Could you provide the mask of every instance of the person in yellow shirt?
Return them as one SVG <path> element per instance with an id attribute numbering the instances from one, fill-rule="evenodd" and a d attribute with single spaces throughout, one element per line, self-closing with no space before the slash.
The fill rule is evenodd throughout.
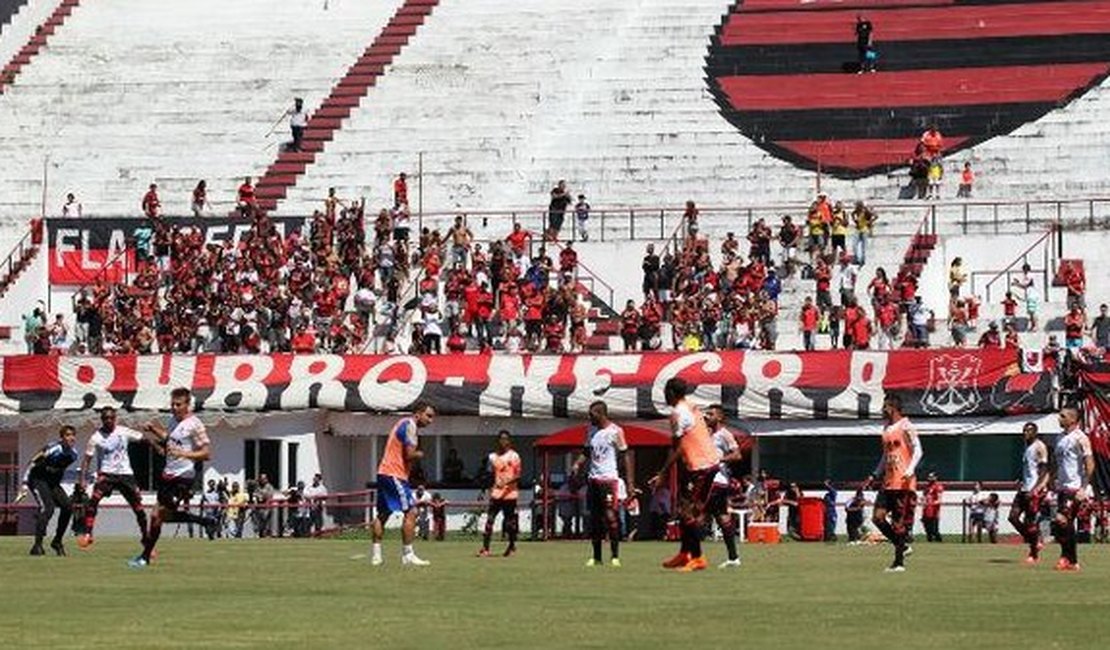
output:
<path id="1" fill-rule="evenodd" d="M 838 255 L 846 253 L 846 239 L 849 229 L 849 223 L 848 216 L 841 201 L 837 201 L 832 212 L 831 231 L 831 236 L 832 246 L 834 254 Z"/>
<path id="2" fill-rule="evenodd" d="M 246 493 L 241 490 L 238 482 L 233 482 L 228 497 L 226 516 L 229 528 L 228 534 L 230 537 L 241 538 L 244 520 L 245 510 L 244 508 L 248 502 L 248 497 Z"/>
<path id="3" fill-rule="evenodd" d="M 860 266 L 865 265 L 867 241 L 872 235 L 874 225 L 877 220 L 877 215 L 861 201 L 857 201 L 855 205 L 851 216 L 855 226 L 855 238 L 853 244 L 853 255 L 855 263 Z"/>

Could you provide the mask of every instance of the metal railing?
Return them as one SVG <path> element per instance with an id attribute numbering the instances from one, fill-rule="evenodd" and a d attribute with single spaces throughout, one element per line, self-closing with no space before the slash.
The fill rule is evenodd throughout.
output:
<path id="1" fill-rule="evenodd" d="M 1012 284 L 1013 275 L 1020 271 L 1019 264 L 1023 265 L 1028 263 L 1029 255 L 1038 247 L 1042 247 L 1041 254 L 1042 259 L 1039 267 L 1030 269 L 1031 273 L 1041 276 L 1041 285 L 1046 291 L 1050 284 L 1050 280 L 1055 271 L 1055 261 L 1058 257 L 1053 240 L 1058 231 L 1057 227 L 1051 227 L 1021 252 L 1003 269 L 996 271 L 980 271 L 971 273 L 971 291 L 973 295 L 977 295 L 976 286 L 976 280 L 985 276 L 990 276 L 983 287 L 984 295 L 984 300 L 990 303 L 992 299 L 992 289 L 999 280 L 1006 279 L 1003 286 L 1006 291 Z"/>
<path id="2" fill-rule="evenodd" d="M 8 283 L 18 271 L 22 270 L 20 266 L 25 263 L 29 253 L 38 246 L 34 243 L 36 228 L 41 233 L 44 224 L 40 219 L 32 222 L 29 228 L 13 247 L 4 260 L 2 266 L 4 270 L 3 281 Z"/>

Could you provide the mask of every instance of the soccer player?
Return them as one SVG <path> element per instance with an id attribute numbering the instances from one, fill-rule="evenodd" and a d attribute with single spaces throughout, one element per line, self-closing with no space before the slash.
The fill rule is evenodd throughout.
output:
<path id="1" fill-rule="evenodd" d="M 1059 571 L 1079 571 L 1080 567 L 1077 556 L 1076 519 L 1080 502 L 1086 499 L 1089 482 L 1094 470 L 1094 461 L 1089 438 L 1080 426 L 1078 409 L 1066 406 L 1059 412 L 1059 422 L 1064 434 L 1057 440 L 1054 451 L 1056 464 L 1055 481 L 1057 512 L 1052 522 L 1053 533 L 1061 547 L 1061 556 L 1054 568 Z"/>
<path id="2" fill-rule="evenodd" d="M 672 410 L 670 421 L 674 445 L 663 466 L 650 483 L 656 490 L 665 483 L 670 468 L 681 456 L 686 471 L 680 496 L 679 512 L 682 544 L 679 553 L 663 563 L 664 568 L 674 568 L 684 572 L 703 570 L 708 566 L 707 559 L 702 555 L 701 540 L 706 506 L 712 481 L 719 468 L 720 456 L 702 414 L 698 408 L 688 402 L 686 398 L 690 391 L 688 384 L 678 377 L 669 379 L 664 388 L 665 401 Z"/>
<path id="3" fill-rule="evenodd" d="M 385 524 L 393 512 L 403 513 L 402 534 L 402 566 L 426 566 L 430 564 L 416 555 L 412 546 L 415 534 L 416 516 L 415 502 L 409 482 L 409 475 L 413 465 L 423 457 L 423 452 L 419 449 L 418 430 L 431 424 L 435 416 L 435 409 L 428 402 L 418 401 L 414 406 L 411 416 L 400 419 L 393 427 L 388 437 L 382 459 L 377 469 L 376 516 L 372 524 L 372 544 L 371 565 L 376 566 L 383 564 L 381 545 Z"/>
<path id="4" fill-rule="evenodd" d="M 217 522 L 212 518 L 188 512 L 187 505 L 192 496 L 193 486 L 196 476 L 196 463 L 208 460 L 211 456 L 211 447 L 205 426 L 191 410 L 192 394 L 188 388 L 178 387 L 171 391 L 171 416 L 168 427 L 157 421 L 150 421 L 145 428 L 145 432 L 156 440 L 156 450 L 165 455 L 166 461 L 159 482 L 157 494 L 157 506 L 151 518 L 141 554 L 129 561 L 128 565 L 133 568 L 142 568 L 149 565 L 161 532 L 163 523 L 194 523 L 204 527 L 210 539 L 214 537 Z"/>
<path id="5" fill-rule="evenodd" d="M 587 464 L 587 500 L 590 518 L 590 531 L 593 554 L 586 566 L 600 566 L 602 562 L 602 542 L 607 533 L 610 542 L 611 566 L 620 567 L 619 548 L 621 535 L 619 517 L 620 498 L 618 466 L 623 467 L 626 491 L 630 499 L 635 499 L 634 475 L 633 464 L 623 430 L 609 419 L 606 403 L 596 400 L 588 407 L 589 421 L 585 450 L 576 460 L 572 473 L 577 476 Z"/>
<path id="6" fill-rule="evenodd" d="M 59 433 L 59 439 L 47 445 L 32 457 L 24 478 L 25 487 L 22 496 L 29 490 L 36 502 L 37 506 L 35 521 L 35 539 L 29 554 L 33 556 L 46 555 L 42 544 L 49 522 L 57 507 L 59 514 L 55 534 L 50 546 L 58 556 L 67 555 L 62 540 L 68 526 L 72 513 L 71 501 L 61 486 L 61 481 L 67 468 L 76 461 L 78 455 L 74 448 L 76 441 L 76 432 L 73 426 L 63 425 Z"/>
<path id="7" fill-rule="evenodd" d="M 721 456 L 720 464 L 711 484 L 706 513 L 714 517 L 721 531 L 729 558 L 718 566 L 722 569 L 741 566 L 737 545 L 737 527 L 732 514 L 729 510 L 729 497 L 731 490 L 731 464 L 739 462 L 743 457 L 736 436 L 724 426 L 726 416 L 723 407 L 717 403 L 707 408 L 704 414 L 704 419 L 711 433 L 714 444 Z"/>
<path id="8" fill-rule="evenodd" d="M 882 432 L 882 454 L 874 473 L 865 480 L 865 487 L 870 485 L 877 477 L 882 477 L 882 488 L 874 506 L 872 521 L 894 547 L 895 555 L 892 565 L 885 570 L 889 572 L 905 572 L 905 556 L 912 552 L 908 545 L 909 532 L 912 526 L 916 505 L 916 467 L 922 456 L 923 452 L 915 427 L 903 413 L 901 398 L 893 393 L 884 397 L 883 412 L 886 423 Z"/>
<path id="9" fill-rule="evenodd" d="M 98 505 L 101 500 L 118 490 L 133 510 L 143 541 L 147 535 L 147 518 L 128 454 L 129 443 L 143 439 L 143 433 L 117 424 L 117 413 L 114 407 L 106 406 L 100 412 L 101 426 L 90 437 L 81 463 L 78 484 L 83 491 L 91 462 L 96 457 L 98 473 L 90 498 L 85 507 L 85 533 L 78 538 L 78 547 L 89 548 L 93 543 L 93 532 Z"/>
<path id="10" fill-rule="evenodd" d="M 1036 564 L 1039 560 L 1039 551 L 1042 546 L 1039 526 L 1037 520 L 1041 502 L 1049 484 L 1049 461 L 1047 445 L 1039 439 L 1037 424 L 1030 422 L 1023 426 L 1023 436 L 1025 444 L 1022 460 L 1022 482 L 1012 504 L 1008 519 L 1029 546 L 1029 552 L 1025 564 Z"/>
<path id="11" fill-rule="evenodd" d="M 482 548 L 478 553 L 478 557 L 488 557 L 494 524 L 498 513 L 502 514 L 504 524 L 510 541 L 502 556 L 509 557 L 515 553 L 518 530 L 517 504 L 521 474 L 521 460 L 519 454 L 513 449 L 511 435 L 508 430 L 501 430 L 498 435 L 498 447 L 496 451 L 489 454 L 488 459 L 494 481 L 491 489 Z"/>

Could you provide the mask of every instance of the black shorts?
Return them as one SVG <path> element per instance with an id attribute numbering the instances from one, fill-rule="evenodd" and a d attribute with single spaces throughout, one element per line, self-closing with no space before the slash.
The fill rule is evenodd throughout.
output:
<path id="1" fill-rule="evenodd" d="M 132 507 L 141 506 L 141 494 L 136 480 L 133 475 L 108 474 L 99 474 L 93 488 L 91 498 L 98 502 L 102 499 L 110 496 L 113 492 L 118 491 Z"/>
<path id="2" fill-rule="evenodd" d="M 913 490 L 884 490 L 878 495 L 877 504 L 888 512 L 889 518 L 892 524 L 901 524 L 908 529 L 913 525 L 917 500 L 917 493 Z"/>
<path id="3" fill-rule="evenodd" d="M 587 506 L 591 514 L 598 517 L 602 516 L 609 510 L 617 510 L 619 505 L 618 481 L 607 479 L 589 479 L 587 486 Z"/>
<path id="4" fill-rule="evenodd" d="M 393 228 L 393 237 L 394 241 L 408 241 L 410 236 L 410 228 Z"/>
<path id="5" fill-rule="evenodd" d="M 502 514 L 505 520 L 515 516 L 517 512 L 517 499 L 491 499 L 488 504 L 487 514 L 491 523 L 498 513 Z"/>
<path id="6" fill-rule="evenodd" d="M 157 494 L 157 503 L 163 507 L 173 510 L 177 510 L 192 497 L 194 479 L 190 477 L 186 478 L 181 477 L 175 478 L 162 477 L 159 486 Z"/>
<path id="7" fill-rule="evenodd" d="M 1061 516 L 1070 521 L 1075 519 L 1078 513 L 1079 501 L 1077 498 L 1077 492 L 1073 490 L 1059 490 L 1056 494 L 1056 510 L 1057 516 Z"/>
<path id="8" fill-rule="evenodd" d="M 1041 496 L 1032 494 L 1025 491 L 1018 491 L 1015 495 L 1011 508 L 1012 513 L 1018 513 L 1028 521 L 1034 521 L 1040 511 L 1041 501 Z"/>
<path id="9" fill-rule="evenodd" d="M 697 470 L 687 472 L 682 487 L 682 505 L 680 505 L 688 516 L 695 519 L 699 519 L 706 513 L 710 498 L 714 477 L 718 470 L 717 466 L 705 469 Z"/>
<path id="10" fill-rule="evenodd" d="M 729 504 L 730 490 L 729 486 L 713 483 L 711 486 L 706 508 L 706 513 L 711 516 L 715 517 L 719 517 L 727 515 L 729 510 Z"/>

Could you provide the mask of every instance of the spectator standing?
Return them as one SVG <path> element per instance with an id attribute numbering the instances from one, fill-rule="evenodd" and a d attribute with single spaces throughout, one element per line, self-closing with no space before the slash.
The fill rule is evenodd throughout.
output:
<path id="1" fill-rule="evenodd" d="M 976 542 L 981 543 L 983 530 L 985 525 L 985 514 L 986 500 L 982 493 L 982 484 L 978 481 L 974 483 L 972 492 L 969 497 L 965 498 L 964 503 L 968 510 L 968 519 L 970 531 L 975 537 Z"/>
<path id="2" fill-rule="evenodd" d="M 990 493 L 984 504 L 984 511 L 983 516 L 984 522 L 983 526 L 987 530 L 989 542 L 996 545 L 998 541 L 997 535 L 1000 504 L 1000 499 L 998 493 Z"/>
<path id="3" fill-rule="evenodd" d="M 855 29 L 856 42 L 858 65 L 858 71 L 862 73 L 868 68 L 868 55 L 873 45 L 873 26 L 871 22 L 861 14 L 858 14 Z"/>
<path id="4" fill-rule="evenodd" d="M 74 194 L 69 192 L 66 196 L 66 200 L 61 209 L 61 216 L 64 218 L 78 218 L 83 216 L 83 209 L 81 203 L 77 202 Z"/>
<path id="5" fill-rule="evenodd" d="M 944 485 L 937 479 L 936 473 L 929 472 L 928 480 L 923 497 L 922 524 L 925 529 L 927 542 L 943 542 L 942 537 L 939 531 L 939 522 Z"/>
<path id="6" fill-rule="evenodd" d="M 440 493 L 437 492 L 432 494 L 431 502 L 429 506 L 432 514 L 432 520 L 433 536 L 436 541 L 443 541 L 445 537 L 446 525 L 446 512 L 447 502 Z"/>
<path id="7" fill-rule="evenodd" d="M 1077 265 L 1069 264 L 1062 266 L 1062 274 L 1067 293 L 1066 304 L 1069 310 L 1075 307 L 1084 312 L 1086 311 L 1085 295 L 1086 289 L 1086 284 L 1085 273 L 1082 268 Z"/>
<path id="8" fill-rule="evenodd" d="M 590 218 L 590 213 L 591 207 L 584 194 L 579 194 L 574 208 L 579 236 L 581 241 L 588 241 L 588 222 Z"/>
<path id="9" fill-rule="evenodd" d="M 934 157 L 930 161 L 927 175 L 928 185 L 926 198 L 937 200 L 941 199 L 941 183 L 943 179 L 943 160 L 939 155 Z"/>
<path id="10" fill-rule="evenodd" d="M 1064 319 L 1065 337 L 1065 348 L 1069 350 L 1077 350 L 1083 346 L 1083 333 L 1087 329 L 1085 316 L 1077 304 L 1072 306 Z"/>
<path id="11" fill-rule="evenodd" d="M 944 140 L 943 136 L 936 125 L 932 123 L 922 135 L 920 141 L 924 148 L 924 153 L 927 159 L 931 162 L 940 157 L 943 151 L 944 144 Z"/>
<path id="12" fill-rule="evenodd" d="M 288 110 L 286 114 L 289 118 L 289 123 L 292 140 L 289 147 L 289 151 L 301 152 L 304 131 L 306 129 L 309 117 L 307 111 L 304 110 L 303 98 L 294 98 L 294 104 L 292 108 Z"/>
<path id="13" fill-rule="evenodd" d="M 431 518 L 432 498 L 423 485 L 419 485 L 414 492 L 415 506 L 417 511 L 416 518 L 416 526 L 417 534 L 422 540 L 426 541 L 429 539 L 431 527 Z"/>
<path id="14" fill-rule="evenodd" d="M 161 203 L 157 191 L 157 184 L 153 183 L 149 184 L 148 192 L 142 197 L 141 206 L 144 216 L 151 219 L 158 219 L 161 213 Z"/>
<path id="15" fill-rule="evenodd" d="M 257 202 L 255 194 L 255 189 L 252 183 L 251 177 L 247 176 L 237 190 L 237 206 L 242 217 L 247 218 L 253 218 L 257 206 Z"/>
<path id="16" fill-rule="evenodd" d="M 850 264 L 850 260 L 846 254 L 842 254 L 839 259 L 839 264 L 836 276 L 836 286 L 838 290 L 841 306 L 846 306 L 855 299 L 855 291 L 858 274 L 857 269 Z"/>
<path id="17" fill-rule="evenodd" d="M 309 524 L 313 532 L 318 535 L 321 531 L 323 527 L 323 518 L 324 508 L 328 492 L 320 473 L 316 473 L 313 478 L 312 484 L 304 489 L 304 496 L 309 504 L 310 511 L 309 516 Z"/>
<path id="18" fill-rule="evenodd" d="M 565 218 L 566 211 L 573 200 L 571 194 L 567 188 L 565 180 L 559 180 L 557 184 L 551 191 L 548 212 L 548 221 L 546 235 L 546 241 L 556 241 L 559 237 Z"/>
<path id="19" fill-rule="evenodd" d="M 973 185 L 975 181 L 975 176 L 970 162 L 965 162 L 961 174 L 961 178 L 956 197 L 959 198 L 972 198 Z"/>
<path id="20" fill-rule="evenodd" d="M 270 483 L 267 474 L 263 473 L 259 475 L 254 497 L 254 503 L 258 506 L 254 511 L 255 526 L 258 537 L 270 537 L 274 534 L 272 529 L 273 517 L 272 505 L 274 501 L 275 489 Z"/>
<path id="21" fill-rule="evenodd" d="M 466 224 L 462 215 L 456 216 L 453 224 L 447 234 L 447 238 L 451 243 L 451 266 L 461 265 L 465 267 L 467 265 L 474 237 L 472 232 Z"/>
<path id="22" fill-rule="evenodd" d="M 1104 350 L 1110 348 L 1110 314 L 1108 314 L 1108 305 L 1104 303 L 1099 306 L 1099 315 L 1094 319 L 1090 328 L 1090 332 L 1096 346 Z"/>
<path id="23" fill-rule="evenodd" d="M 241 491 L 239 482 L 233 482 L 228 497 L 228 506 L 226 515 L 227 519 L 228 537 L 242 538 L 243 527 L 245 516 L 245 507 L 248 502 L 248 497 L 246 493 Z"/>
<path id="24" fill-rule="evenodd" d="M 909 170 L 911 195 L 919 199 L 925 199 L 928 191 L 928 177 L 930 164 L 931 160 L 926 153 L 926 149 L 924 143 L 918 142 L 912 156 L 909 160 Z"/>
<path id="25" fill-rule="evenodd" d="M 207 197 L 207 192 L 206 181 L 202 179 L 196 185 L 192 193 L 191 209 L 195 217 L 200 217 L 206 212 L 206 208 L 210 208 Z"/>
<path id="26" fill-rule="evenodd" d="M 37 307 L 31 313 L 23 315 L 24 339 L 27 345 L 27 354 L 34 354 L 34 347 L 39 335 L 39 330 L 43 328 L 45 324 L 46 315 L 41 308 Z"/>
<path id="27" fill-rule="evenodd" d="M 915 296 L 914 301 L 910 306 L 909 311 L 910 326 L 912 334 L 912 340 L 914 347 L 921 348 L 928 347 L 928 325 L 932 315 L 931 311 L 926 308 L 922 301 L 920 296 Z"/>
<path id="28" fill-rule="evenodd" d="M 962 286 L 966 283 L 968 276 L 961 257 L 955 257 L 950 266 L 948 276 L 948 285 L 950 294 L 952 301 L 956 301 L 959 297 Z"/>
<path id="29" fill-rule="evenodd" d="M 1023 290 L 1024 294 L 1026 312 L 1028 320 L 1028 327 L 1027 331 L 1032 331 L 1036 330 L 1038 326 L 1037 319 L 1037 314 L 1039 310 L 1039 294 L 1036 287 L 1036 283 L 1032 275 L 1030 265 L 1026 263 L 1022 265 L 1022 271 L 1021 276 L 1012 280 L 1013 285 Z"/>
<path id="30" fill-rule="evenodd" d="M 654 244 L 648 244 L 641 266 L 643 274 L 642 288 L 645 298 L 650 295 L 655 297 L 659 297 L 661 264 L 660 258 L 655 252 L 655 248 Z"/>
<path id="31" fill-rule="evenodd" d="M 836 536 L 835 531 L 837 523 L 837 500 L 838 494 L 831 480 L 826 479 L 824 483 L 826 490 L 823 496 L 824 514 L 824 534 L 823 541 L 830 542 L 836 541 Z"/>
<path id="32" fill-rule="evenodd" d="M 817 332 L 820 315 L 818 308 L 813 302 L 812 297 L 807 296 L 804 301 L 800 317 L 801 326 L 803 338 L 803 347 L 805 351 L 811 351 L 815 350 L 815 337 Z"/>
<path id="33" fill-rule="evenodd" d="M 866 263 L 867 240 L 872 237 L 874 225 L 878 218 L 875 212 L 868 207 L 861 201 L 857 201 L 852 212 L 852 219 L 855 229 L 855 237 L 853 241 L 853 261 L 860 267 Z"/>
<path id="34" fill-rule="evenodd" d="M 846 518 L 846 524 L 849 544 L 856 544 L 860 542 L 861 537 L 860 533 L 865 517 L 864 510 L 866 503 L 863 490 L 859 489 L 855 493 L 853 497 L 845 506 Z"/>
<path id="35" fill-rule="evenodd" d="M 403 205 L 408 205 L 408 194 L 407 177 L 405 172 L 400 172 L 398 176 L 394 181 L 393 186 L 393 191 L 394 209 L 398 208 Z"/>

